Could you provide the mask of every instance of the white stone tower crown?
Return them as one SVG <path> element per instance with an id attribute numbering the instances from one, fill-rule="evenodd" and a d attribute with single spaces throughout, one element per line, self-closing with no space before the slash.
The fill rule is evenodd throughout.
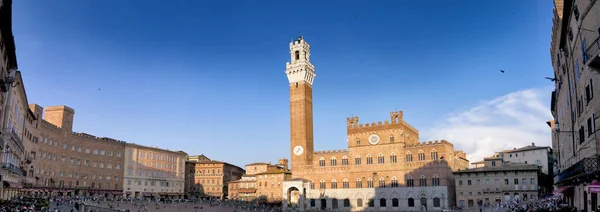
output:
<path id="1" fill-rule="evenodd" d="M 314 66 L 310 62 L 310 45 L 304 40 L 302 36 L 299 36 L 297 39 L 290 43 L 290 48 L 291 62 L 286 62 L 286 74 L 288 78 L 290 84 L 294 83 L 303 82 L 307 83 L 311 86 L 316 75 L 314 71 Z"/>

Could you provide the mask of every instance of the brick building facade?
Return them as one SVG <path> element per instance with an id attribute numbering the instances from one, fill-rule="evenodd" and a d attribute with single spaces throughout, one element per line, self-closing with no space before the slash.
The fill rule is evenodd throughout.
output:
<path id="1" fill-rule="evenodd" d="M 185 178 L 186 176 L 185 189 L 186 195 L 191 198 L 216 198 L 223 199 L 228 196 L 228 182 L 240 179 L 244 172 L 243 168 L 221 161 L 211 160 L 206 157 L 202 157 L 190 156 L 189 158 L 199 158 L 202 160 L 190 160 L 186 161 Z"/>
<path id="2" fill-rule="evenodd" d="M 466 169 L 469 165 L 464 152 L 455 150 L 453 144 L 447 141 L 419 142 L 419 132 L 403 120 L 403 111 L 391 112 L 389 121 L 375 123 L 359 124 L 358 117 L 347 118 L 347 141 L 348 149 L 338 150 L 314 151 L 312 113 L 312 85 L 315 76 L 314 67 L 310 62 L 310 46 L 301 36 L 290 44 L 291 62 L 286 63 L 286 72 L 290 85 L 290 118 L 292 179 L 285 181 L 282 188 L 284 208 L 343 210 L 412 210 L 433 209 L 438 210 L 454 205 L 454 181 L 452 170 Z"/>
<path id="3" fill-rule="evenodd" d="M 288 167 L 288 159 L 279 159 L 277 164 L 264 163 L 260 162 L 246 165 L 246 173 L 241 179 L 229 182 L 229 187 L 228 198 L 231 199 L 245 201 L 251 201 L 257 203 L 264 203 L 276 205 L 282 204 L 283 196 L 281 192 L 284 181 L 291 179 L 291 172 Z"/>
<path id="4" fill-rule="evenodd" d="M 187 154 L 181 151 L 173 151 L 129 143 L 125 145 L 124 175 L 123 186 L 126 197 L 137 198 L 145 198 L 149 199 L 164 198 L 168 199 L 175 198 L 184 198 L 184 182 L 185 162 Z"/>

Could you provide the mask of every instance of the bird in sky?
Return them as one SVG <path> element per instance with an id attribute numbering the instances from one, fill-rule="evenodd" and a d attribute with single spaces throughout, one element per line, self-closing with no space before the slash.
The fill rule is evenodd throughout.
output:
<path id="1" fill-rule="evenodd" d="M 501 73 L 505 73 L 505 70 L 500 70 Z"/>
<path id="2" fill-rule="evenodd" d="M 544 77 L 547 79 L 553 82 L 557 80 L 556 78 Z"/>

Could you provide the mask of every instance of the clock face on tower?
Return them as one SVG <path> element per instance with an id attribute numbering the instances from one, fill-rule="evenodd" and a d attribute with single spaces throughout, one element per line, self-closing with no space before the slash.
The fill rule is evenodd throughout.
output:
<path id="1" fill-rule="evenodd" d="M 303 155 L 304 148 L 301 146 L 296 146 L 295 148 L 294 146 L 293 152 L 295 155 L 300 156 L 302 153 Z"/>
<path id="2" fill-rule="evenodd" d="M 369 136 L 368 141 L 370 144 L 374 145 L 378 143 L 379 143 L 380 139 L 380 138 L 377 134 L 373 134 Z"/>

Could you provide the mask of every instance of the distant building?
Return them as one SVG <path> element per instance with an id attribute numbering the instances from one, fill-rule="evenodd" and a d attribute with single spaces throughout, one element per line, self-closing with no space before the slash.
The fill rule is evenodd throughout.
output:
<path id="1" fill-rule="evenodd" d="M 541 194 L 550 194 L 553 188 L 552 175 L 553 172 L 552 167 L 552 148 L 545 146 L 536 146 L 534 142 L 533 144 L 522 147 L 509 150 L 504 150 L 500 152 L 497 152 L 493 155 L 489 157 L 485 157 L 483 161 L 474 162 L 471 164 L 473 168 L 494 167 L 509 164 L 530 164 L 539 167 L 540 172 L 537 183 L 540 187 L 539 190 Z"/>
<path id="2" fill-rule="evenodd" d="M 283 196 L 281 192 L 284 181 L 291 179 L 291 173 L 288 167 L 288 159 L 279 159 L 277 164 L 263 163 L 254 163 L 246 165 L 246 174 L 239 180 L 229 182 L 229 199 L 245 201 L 251 201 L 257 203 L 265 203 L 275 205 L 280 205 L 283 199 Z"/>
<path id="3" fill-rule="evenodd" d="M 227 197 L 229 189 L 228 188 L 228 182 L 240 179 L 244 172 L 242 168 L 225 162 L 207 159 L 209 158 L 203 155 L 199 156 L 189 156 L 188 159 L 193 159 L 186 162 L 186 180 L 185 193 L 190 198 L 217 198 L 222 199 Z"/>
<path id="4" fill-rule="evenodd" d="M 506 203 L 510 204 L 530 200 L 538 199 L 539 191 L 538 187 L 539 177 L 541 173 L 539 166 L 531 164 L 523 164 L 499 163 L 492 165 L 497 160 L 485 160 L 485 167 L 454 171 L 456 190 L 456 196 L 457 206 L 466 209 L 478 209 L 485 206 L 493 206 L 499 203 Z"/>
<path id="5" fill-rule="evenodd" d="M 154 147 L 149 147 L 136 144 L 128 143 L 125 147 L 124 175 L 123 186 L 126 197 L 153 199 L 158 198 L 167 199 L 184 197 L 184 181 L 186 153 L 181 151 L 171 151 Z"/>

